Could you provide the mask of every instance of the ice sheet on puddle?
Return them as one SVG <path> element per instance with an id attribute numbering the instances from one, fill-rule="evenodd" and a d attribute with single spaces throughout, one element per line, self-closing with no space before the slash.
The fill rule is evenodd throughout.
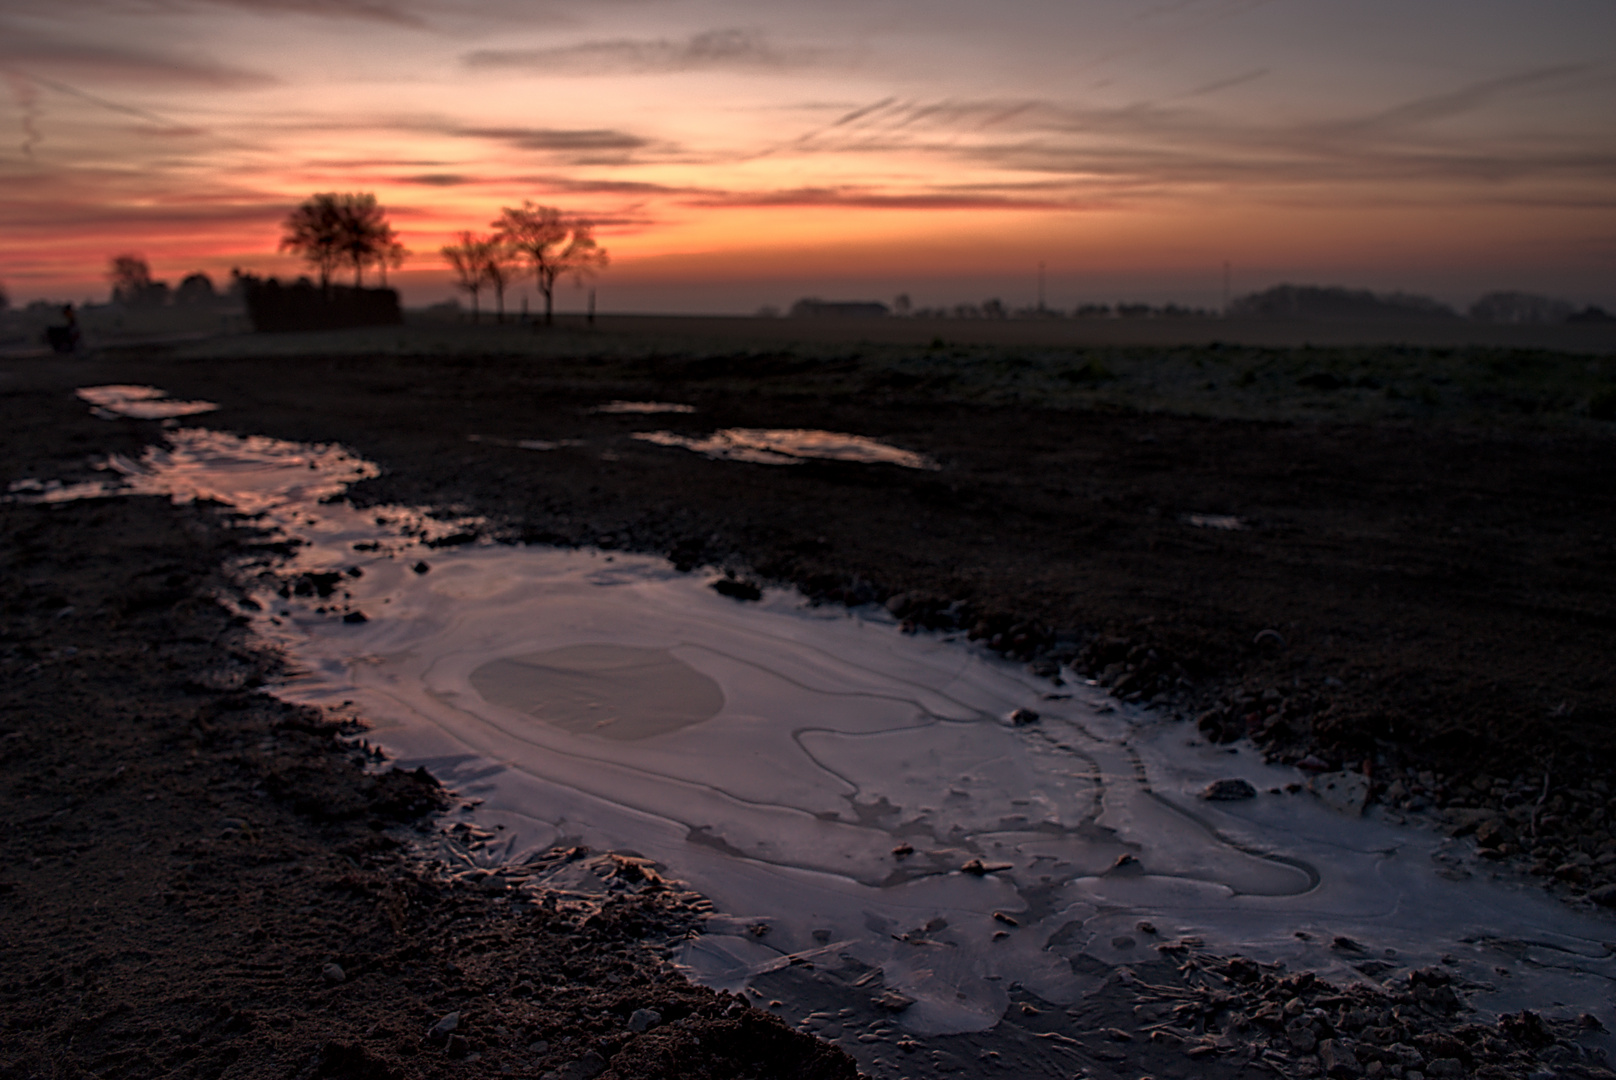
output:
<path id="1" fill-rule="evenodd" d="M 816 459 L 875 464 L 889 464 L 923 470 L 935 470 L 941 467 L 925 455 L 901 449 L 867 437 L 819 430 L 730 428 L 717 431 L 708 436 L 697 438 L 666 431 L 635 433 L 634 438 L 658 445 L 685 448 L 712 458 L 773 465 L 790 465 Z"/>
<path id="2" fill-rule="evenodd" d="M 79 398 L 91 404 L 96 415 L 106 418 L 166 419 L 200 414 L 218 410 L 217 403 L 203 401 L 184 401 L 168 399 L 166 391 L 153 386 L 113 384 L 80 388 L 75 392 Z"/>
<path id="3" fill-rule="evenodd" d="M 1013 981 L 1059 1003 L 1093 988 L 1073 973 L 1073 956 L 1124 964 L 1154 943 L 1134 928 L 1141 919 L 1220 947 L 1358 978 L 1326 944 L 1344 933 L 1416 965 L 1446 953 L 1478 980 L 1507 960 L 1518 972 L 1485 1001 L 1507 1009 L 1606 994 L 1616 973 L 1610 920 L 1571 912 L 1539 893 L 1482 880 L 1446 881 L 1431 864 L 1445 837 L 1332 812 L 1307 793 L 1212 804 L 1196 796 L 1211 780 L 1238 776 L 1264 792 L 1294 778 L 1290 771 L 1198 742 L 1189 727 L 1113 710 L 1081 689 L 1065 701 L 1039 701 L 1047 682 L 965 645 L 896 633 L 888 620 L 808 607 L 785 591 L 738 605 L 655 559 L 536 548 L 473 546 L 435 553 L 430 574 L 413 573 L 400 529 L 419 529 L 419 517 L 323 501 L 373 468 L 338 449 L 179 431 L 172 446 L 126 468 L 130 488 L 254 507 L 304 541 L 295 566 L 307 570 L 353 566 L 361 544 L 363 576 L 345 583 L 370 621 L 352 625 L 274 596 L 256 625 L 285 646 L 302 670 L 281 692 L 314 705 L 352 701 L 403 766 L 425 765 L 463 795 L 483 800 L 478 819 L 504 824 L 499 845 L 476 855 L 496 863 L 559 841 L 635 851 L 662 864 L 739 918 L 768 921 L 766 940 L 714 941 L 690 954 L 690 969 L 722 983 L 830 936 L 914 1003 L 899 1020 L 917 1033 L 982 1029 L 995 1023 Z M 607 713 L 638 727 L 622 740 L 592 723 Z M 1043 719 L 1020 729 L 1005 721 L 1012 709 L 1035 704 Z"/>

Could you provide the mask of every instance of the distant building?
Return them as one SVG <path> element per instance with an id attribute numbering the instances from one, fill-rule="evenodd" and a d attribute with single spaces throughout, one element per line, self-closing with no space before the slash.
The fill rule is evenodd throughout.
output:
<path id="1" fill-rule="evenodd" d="M 793 304 L 790 314 L 794 317 L 819 317 L 858 318 L 885 317 L 890 314 L 890 309 L 886 304 L 874 301 L 826 301 L 815 298 L 804 298 Z"/>

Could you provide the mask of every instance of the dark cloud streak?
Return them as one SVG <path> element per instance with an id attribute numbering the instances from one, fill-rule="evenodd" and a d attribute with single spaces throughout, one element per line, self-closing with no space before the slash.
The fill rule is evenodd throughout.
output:
<path id="1" fill-rule="evenodd" d="M 762 33 L 743 29 L 724 29 L 697 34 L 682 40 L 659 39 L 645 40 L 621 39 L 588 42 L 546 49 L 483 49 L 463 55 L 462 66 L 476 70 L 519 70 L 542 74 L 582 76 L 673 73 L 716 70 L 767 71 L 802 67 L 814 63 L 824 55 L 816 50 L 776 48 Z"/>
<path id="2" fill-rule="evenodd" d="M 136 48 L 45 39 L 8 30 L 0 36 L 0 67 L 17 71 L 43 82 L 40 72 L 149 86 L 217 90 L 247 89 L 273 85 L 279 81 L 268 74 Z"/>
<path id="3" fill-rule="evenodd" d="M 687 206 L 708 208 L 723 207 L 824 207 L 884 209 L 964 210 L 1069 210 L 1098 208 L 1100 201 L 1071 198 L 1028 198 L 1006 193 L 994 193 L 977 190 L 948 190 L 890 193 L 854 186 L 806 187 L 759 192 L 714 193 L 681 200 Z"/>
<path id="4" fill-rule="evenodd" d="M 1447 92 L 1423 97 L 1345 125 L 1346 128 L 1396 130 L 1417 124 L 1443 120 L 1470 113 L 1520 91 L 1554 87 L 1593 70 L 1592 64 L 1576 64 L 1540 68 L 1478 82 Z"/>
<path id="5" fill-rule="evenodd" d="M 423 28 L 427 22 L 403 5 L 369 0 L 201 0 L 216 6 L 233 8 L 265 15 L 309 15 L 318 17 L 378 22 L 413 28 Z"/>

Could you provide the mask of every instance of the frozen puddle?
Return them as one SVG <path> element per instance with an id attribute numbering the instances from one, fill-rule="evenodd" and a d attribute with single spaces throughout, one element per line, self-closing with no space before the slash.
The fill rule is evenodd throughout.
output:
<path id="1" fill-rule="evenodd" d="M 928 457 L 861 436 L 819 430 L 730 428 L 717 431 L 701 439 L 666 431 L 634 433 L 634 438 L 659 445 L 688 449 L 711 458 L 774 465 L 800 464 L 813 459 L 896 465 L 913 469 L 935 470 L 941 467 Z"/>
<path id="2" fill-rule="evenodd" d="M 155 387 L 142 385 L 104 385 L 77 389 L 76 396 L 92 405 L 92 412 L 103 418 L 166 419 L 200 414 L 217 410 L 218 404 L 205 401 L 182 401 L 169 399 L 165 391 Z"/>
<path id="3" fill-rule="evenodd" d="M 694 978 L 733 989 L 797 956 L 848 955 L 881 970 L 881 984 L 915 1001 L 897 1020 L 916 1034 L 986 1030 L 999 1020 L 1015 983 L 1055 1003 L 1071 1003 L 1100 985 L 1092 967 L 1138 960 L 1156 939 L 1136 928 L 1148 920 L 1163 938 L 1195 935 L 1208 947 L 1354 979 L 1366 955 L 1401 969 L 1450 957 L 1457 974 L 1491 987 L 1472 998 L 1484 1008 L 1574 1013 L 1611 997 L 1616 924 L 1569 910 L 1536 890 L 1474 876 L 1452 881 L 1454 865 L 1473 867 L 1463 844 L 1420 830 L 1338 815 L 1305 793 L 1214 804 L 1197 795 L 1213 779 L 1244 777 L 1261 793 L 1298 775 L 1193 739 L 1194 728 L 1118 709 L 1089 687 L 1052 698 L 1052 684 L 959 642 L 899 634 L 889 619 L 807 607 L 796 594 L 771 590 L 760 603 L 738 604 L 654 559 L 552 549 L 469 545 L 426 553 L 431 568 L 418 572 L 420 517 L 323 501 L 375 468 L 340 450 L 180 429 L 169 448 L 119 466 L 128 489 L 228 501 L 303 540 L 295 570 L 345 570 L 343 604 L 263 593 L 255 625 L 286 647 L 299 669 L 280 693 L 317 706 L 351 702 L 402 766 L 423 765 L 478 807 L 477 820 L 499 838 L 474 856 L 490 867 L 521 861 L 561 843 L 640 853 L 707 894 L 724 914 L 680 958 Z M 1367 955 L 1331 951 L 1336 934 L 1363 942 Z M 1015 709 L 1036 710 L 1037 721 L 1012 723 Z"/>
<path id="4" fill-rule="evenodd" d="M 636 415 L 659 414 L 687 414 L 696 412 L 695 407 L 687 404 L 647 401 L 633 401 L 616 400 L 588 409 L 588 412 L 600 414 L 623 414 Z"/>

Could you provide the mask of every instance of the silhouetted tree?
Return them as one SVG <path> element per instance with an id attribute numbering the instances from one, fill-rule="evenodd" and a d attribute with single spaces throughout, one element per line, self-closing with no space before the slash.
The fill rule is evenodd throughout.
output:
<path id="1" fill-rule="evenodd" d="M 512 278 L 515 262 L 511 248 L 502 240 L 496 236 L 491 236 L 484 239 L 483 263 L 485 280 L 494 288 L 497 307 L 497 322 L 504 323 L 504 297 L 505 291 Z"/>
<path id="2" fill-rule="evenodd" d="M 475 237 L 470 231 L 461 231 L 458 243 L 441 247 L 441 252 L 456 275 L 456 288 L 467 293 L 472 298 L 474 323 L 480 321 L 478 298 L 481 288 L 490 281 L 487 272 L 489 239 Z"/>
<path id="3" fill-rule="evenodd" d="M 3 285 L 0 285 L 0 313 L 8 310 L 10 306 L 10 298 Z"/>
<path id="4" fill-rule="evenodd" d="M 112 284 L 112 297 L 114 301 L 130 305 L 143 302 L 153 285 L 150 267 L 146 260 L 138 255 L 126 253 L 112 257 L 107 275 Z"/>
<path id="5" fill-rule="evenodd" d="M 553 291 L 556 278 L 564 273 L 580 277 L 607 266 L 608 254 L 594 239 L 592 223 L 565 215 L 557 208 L 536 205 L 528 199 L 518 208 L 502 208 L 499 218 L 493 222 L 497 237 L 516 255 L 526 261 L 545 300 L 545 324 L 553 323 Z"/>
<path id="6" fill-rule="evenodd" d="M 402 246 L 398 244 L 394 231 L 386 221 L 385 210 L 379 206 L 373 193 L 337 195 L 340 238 L 339 246 L 345 260 L 353 265 L 355 275 L 354 284 L 356 288 L 361 288 L 364 266 L 377 262 L 385 267 L 388 256 L 395 250 L 402 253 Z"/>
<path id="7" fill-rule="evenodd" d="M 174 299 L 176 304 L 189 305 L 204 305 L 213 303 L 217 298 L 212 280 L 206 273 L 198 271 L 186 276 L 175 291 Z"/>
<path id="8" fill-rule="evenodd" d="M 378 265 L 381 278 L 381 287 L 387 288 L 387 267 L 399 268 L 409 253 L 403 245 L 395 240 L 390 240 L 383 251 L 376 260 Z"/>
<path id="9" fill-rule="evenodd" d="M 322 291 L 328 291 L 331 274 L 343 257 L 343 235 L 338 201 L 340 197 L 334 193 L 316 194 L 296 208 L 283 223 L 283 234 L 278 249 L 298 254 L 318 271 Z"/>
<path id="10" fill-rule="evenodd" d="M 351 264 L 354 270 L 354 286 L 362 288 L 364 267 L 374 264 L 381 268 L 384 285 L 387 265 L 399 266 L 407 253 L 386 218 L 386 213 L 371 193 L 319 193 L 304 201 L 284 222 L 280 250 L 298 253 L 319 271 L 322 290 L 329 289 L 331 275 L 338 265 Z"/>

